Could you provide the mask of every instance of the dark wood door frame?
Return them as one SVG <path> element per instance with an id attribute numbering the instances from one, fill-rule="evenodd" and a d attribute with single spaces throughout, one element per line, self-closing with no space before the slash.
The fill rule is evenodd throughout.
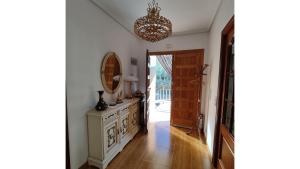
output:
<path id="1" fill-rule="evenodd" d="M 184 53 L 197 52 L 201 52 L 205 49 L 192 49 L 190 50 L 183 50 L 167 51 L 162 51 L 148 52 L 150 56 L 151 55 L 173 55 L 177 53 L 182 53 L 180 54 Z"/>
<path id="2" fill-rule="evenodd" d="M 222 102 L 222 97 L 224 89 L 223 90 L 224 75 L 223 77 L 225 67 L 226 45 L 228 32 L 230 31 L 233 26 L 234 28 L 234 16 L 232 16 L 232 17 L 225 27 L 224 28 L 221 34 L 221 46 L 220 55 L 219 74 L 218 94 L 217 113 L 217 119 L 215 127 L 214 138 L 213 152 L 213 156 L 212 160 L 214 167 L 217 167 L 218 159 L 218 154 L 220 150 L 219 144 L 220 134 L 221 131 L 220 130 L 221 116 L 222 106 L 220 103 Z"/>
<path id="3" fill-rule="evenodd" d="M 162 52 L 149 52 L 149 56 L 156 55 L 172 55 L 173 52 L 171 51 L 164 51 Z"/>
<path id="4" fill-rule="evenodd" d="M 145 79 L 146 77 L 145 86 L 145 106 L 144 117 L 143 122 L 144 120 L 143 126 L 144 124 L 143 129 L 143 131 L 146 135 L 148 132 L 148 126 L 149 110 L 149 96 L 150 92 L 148 86 L 149 88 L 150 83 L 150 79 L 148 79 L 148 75 L 150 74 L 149 66 L 150 58 L 149 58 L 150 56 L 148 48 L 146 51 L 146 75 Z"/>

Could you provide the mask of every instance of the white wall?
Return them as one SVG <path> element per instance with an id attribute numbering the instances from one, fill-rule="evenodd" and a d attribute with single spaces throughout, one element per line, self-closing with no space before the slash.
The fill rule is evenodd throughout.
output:
<path id="1" fill-rule="evenodd" d="M 208 33 L 200 33 L 196 34 L 186 35 L 176 36 L 172 36 L 161 41 L 152 43 L 153 42 L 146 42 L 146 46 L 148 50 L 149 49 L 150 52 L 159 51 L 168 51 L 181 50 L 198 49 L 202 48 L 207 49 L 208 45 Z"/>
<path id="2" fill-rule="evenodd" d="M 209 35 L 209 43 L 208 58 L 207 63 L 211 66 L 210 71 L 210 76 L 208 76 L 208 87 L 206 88 L 207 92 L 206 98 L 207 102 L 205 111 L 208 112 L 206 128 L 207 142 L 211 154 L 213 150 L 213 144 L 215 127 L 216 117 L 216 113 L 217 109 L 216 104 L 218 91 L 219 65 L 220 54 L 221 40 L 221 33 L 224 27 L 232 17 L 234 13 L 234 0 L 222 0 L 220 6 L 210 30 Z"/>
<path id="3" fill-rule="evenodd" d="M 100 66 L 104 55 L 109 51 L 113 51 L 120 57 L 124 75 L 129 72 L 129 67 L 130 57 L 139 57 L 142 53 L 143 57 L 145 54 L 144 47 L 138 39 L 128 32 L 88 0 L 67 0 L 67 11 L 66 15 L 67 19 L 67 29 L 66 34 L 67 38 L 66 71 L 67 99 L 69 132 L 70 147 L 71 169 L 77 169 L 87 161 L 88 154 L 87 131 L 86 117 L 84 113 L 95 106 L 98 100 L 98 95 L 96 91 L 103 90 L 100 78 Z M 106 93 L 103 98 L 107 101 L 111 98 Z"/>

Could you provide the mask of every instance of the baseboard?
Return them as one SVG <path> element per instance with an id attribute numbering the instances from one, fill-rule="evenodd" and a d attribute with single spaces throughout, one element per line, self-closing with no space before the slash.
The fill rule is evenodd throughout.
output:
<path id="1" fill-rule="evenodd" d="M 212 154 L 209 148 L 207 146 L 208 154 L 209 158 L 211 163 L 213 163 L 212 158 Z M 213 167 L 213 164 L 212 165 Z"/>
<path id="2" fill-rule="evenodd" d="M 88 169 L 89 167 L 87 160 L 81 167 L 78 168 L 80 169 Z"/>
<path id="3" fill-rule="evenodd" d="M 204 138 L 204 142 L 207 146 L 207 138 L 203 130 L 201 132 L 202 136 L 203 135 Z"/>

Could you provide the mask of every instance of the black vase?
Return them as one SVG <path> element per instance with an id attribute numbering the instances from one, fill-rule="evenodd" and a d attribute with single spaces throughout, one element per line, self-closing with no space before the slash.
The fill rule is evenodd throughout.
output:
<path id="1" fill-rule="evenodd" d="M 98 91 L 99 95 L 99 100 L 96 106 L 95 107 L 96 110 L 98 111 L 102 111 L 106 109 L 107 109 L 108 106 L 103 99 L 102 94 L 103 96 L 104 91 Z"/>

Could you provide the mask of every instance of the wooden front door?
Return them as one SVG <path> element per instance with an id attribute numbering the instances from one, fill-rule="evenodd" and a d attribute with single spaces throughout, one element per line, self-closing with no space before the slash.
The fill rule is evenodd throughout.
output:
<path id="1" fill-rule="evenodd" d="M 214 149 L 214 157 L 213 161 L 215 166 L 217 166 L 217 169 L 234 169 L 234 75 L 234 19 L 232 18 L 223 30 L 222 35 L 221 52 L 220 67 L 220 71 L 219 92 L 219 96 L 218 115 L 216 129 Z"/>
<path id="2" fill-rule="evenodd" d="M 202 84 L 202 78 L 200 74 L 200 71 L 203 64 L 204 50 L 200 48 L 200 50 L 177 51 L 173 53 L 172 64 L 172 87 L 171 120 L 171 125 L 176 126 L 188 128 L 196 129 L 197 117 L 198 112 L 199 114 L 200 108 L 200 103 Z M 194 82 L 198 80 L 198 84 Z"/>

